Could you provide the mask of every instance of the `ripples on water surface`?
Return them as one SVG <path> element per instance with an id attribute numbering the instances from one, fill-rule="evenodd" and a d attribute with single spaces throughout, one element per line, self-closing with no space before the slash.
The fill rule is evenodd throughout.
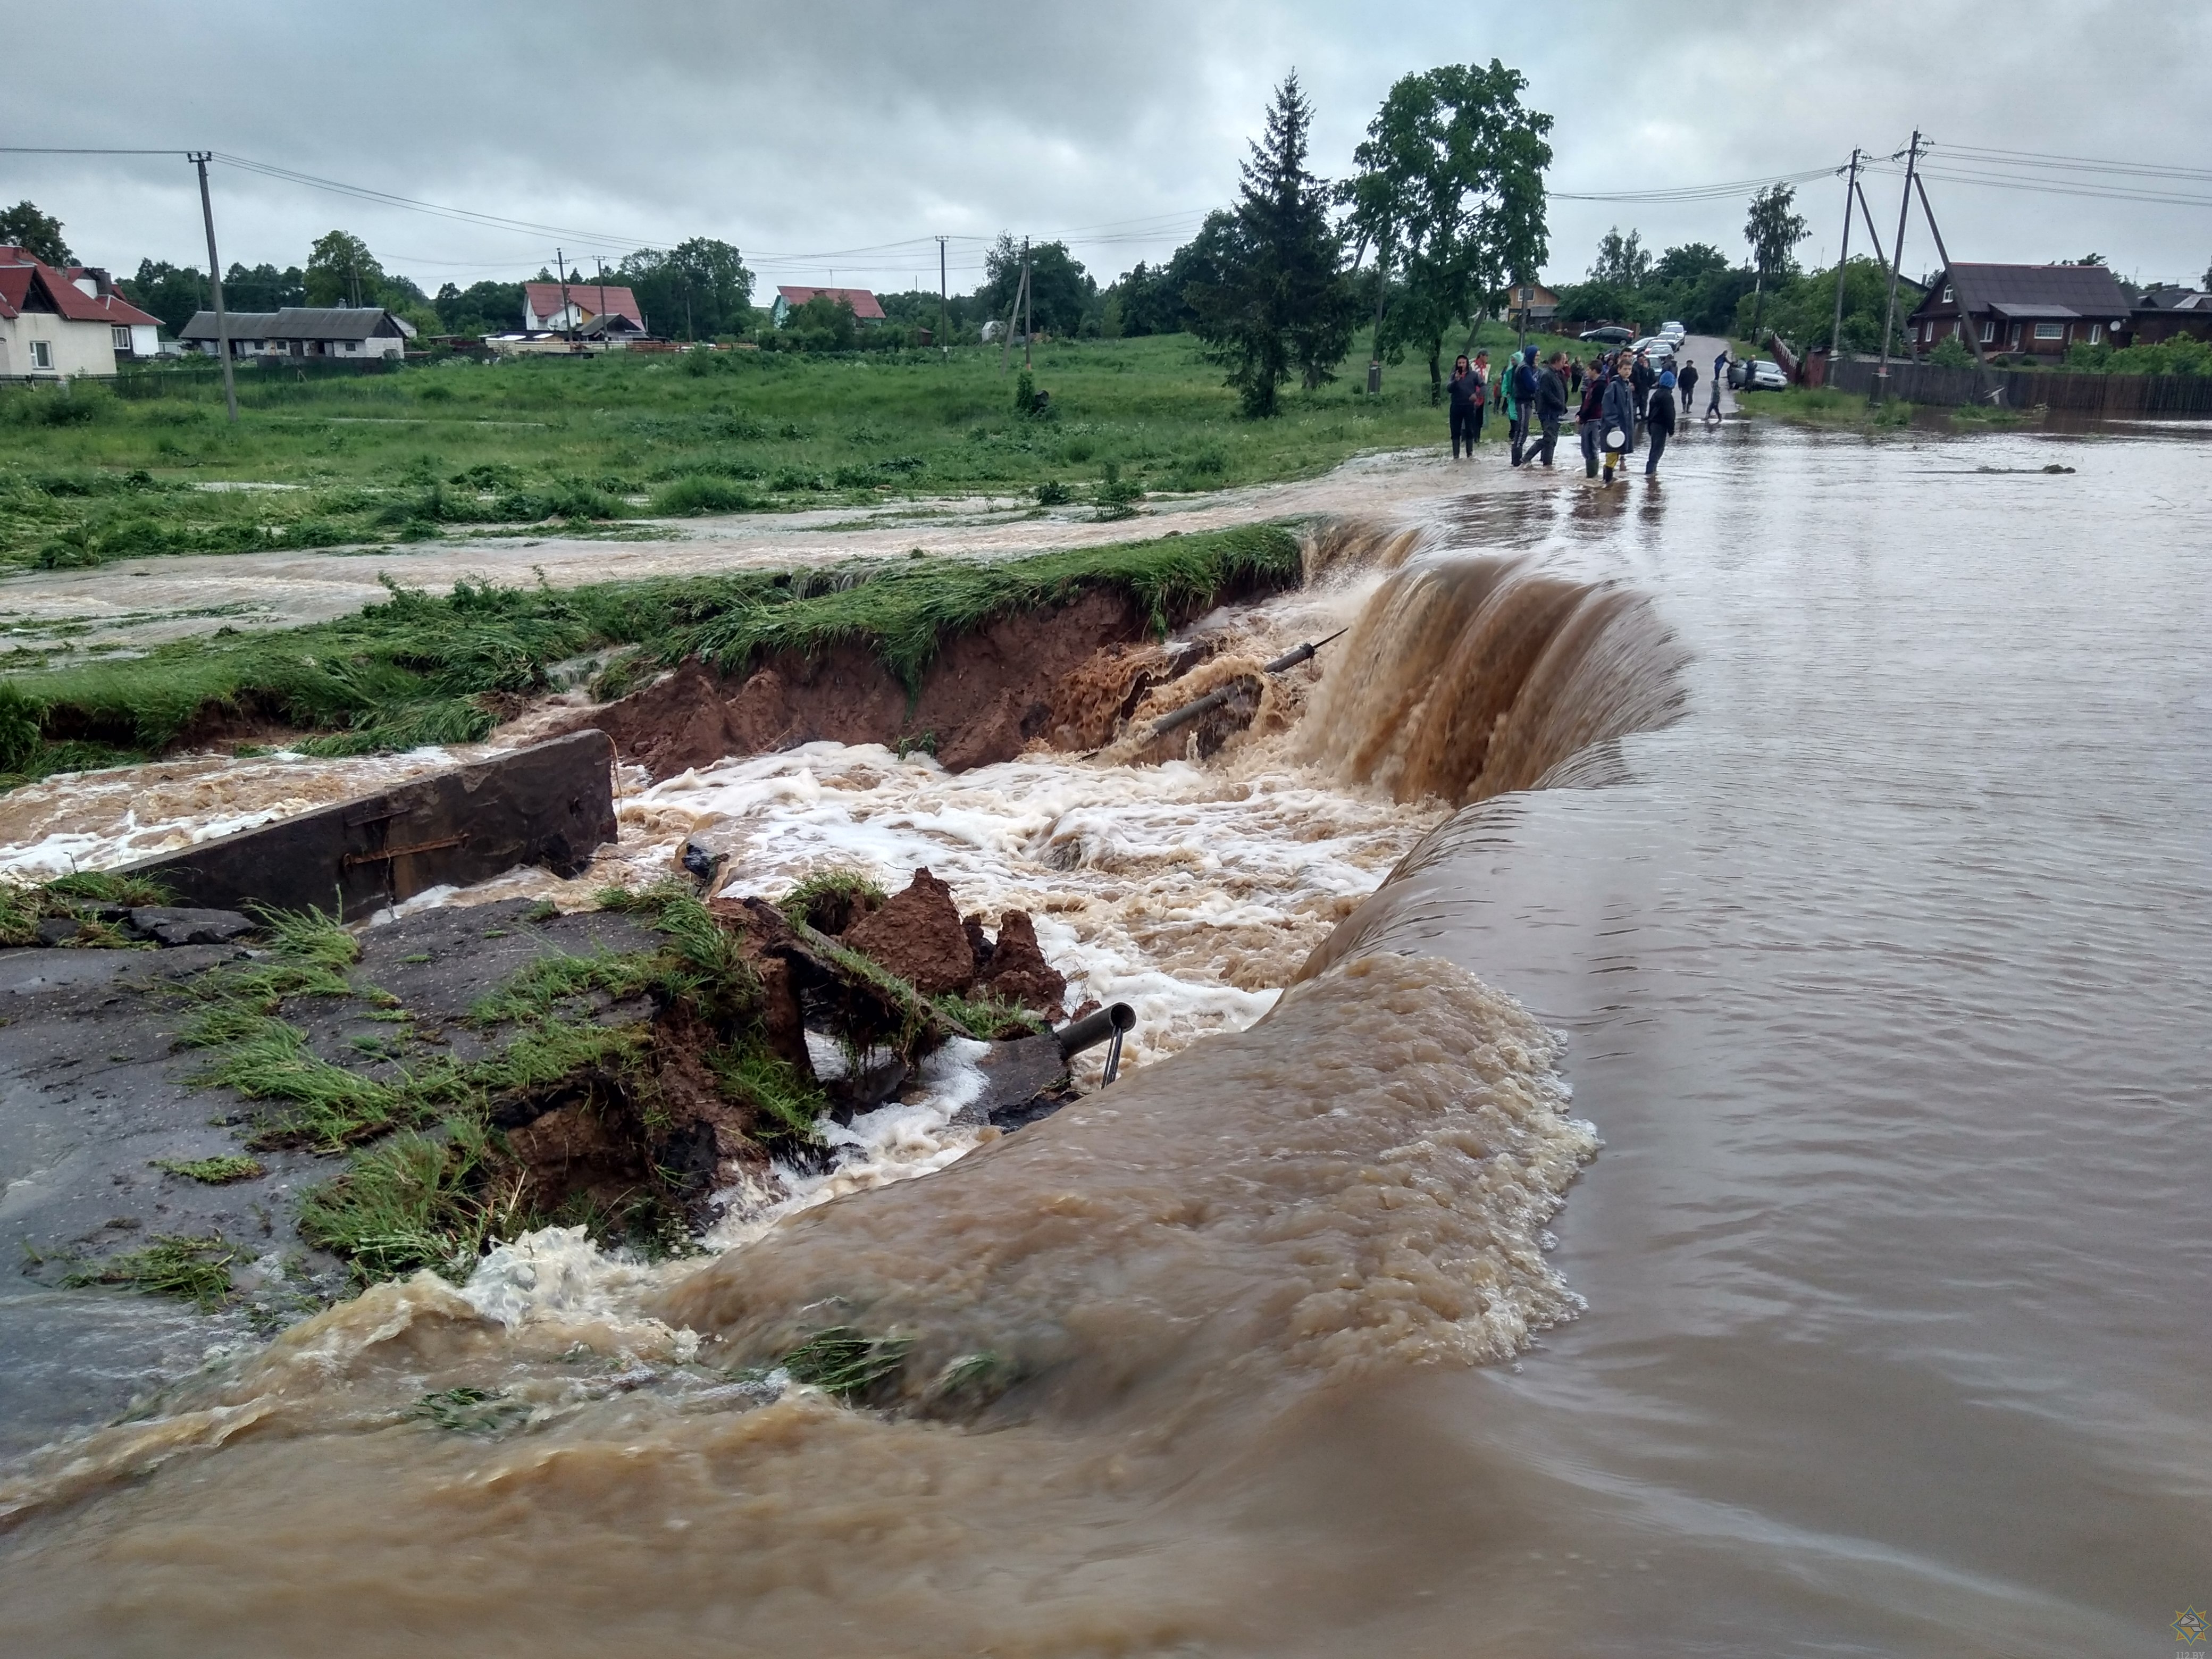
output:
<path id="1" fill-rule="evenodd" d="M 2169 1651 L 2175 1611 L 2212 1597 L 2212 1449 L 2204 1423 L 2212 902 L 2203 823 L 2212 794 L 2204 448 L 2190 436 L 1864 442 L 1771 434 L 1682 444 L 1660 494 L 1531 486 L 1473 504 L 1446 537 L 1640 593 L 1680 653 L 1687 716 L 1554 773 L 1555 787 L 1480 799 L 1432 836 L 1328 948 L 1334 964 L 1250 1032 L 1208 1039 L 1058 1119 L 923 1180 L 817 1211 L 629 1312 L 748 1341 L 838 1296 L 919 1332 L 933 1358 L 988 1350 L 1030 1379 L 975 1424 L 870 1418 L 800 1396 L 746 1413 L 640 1390 L 495 1445 L 381 1424 L 391 1398 L 531 1358 L 448 1305 L 385 1291 L 265 1375 L 260 1415 L 222 1449 L 16 1531 L 0 1556 L 0 1598 L 45 1651 L 382 1652 L 402 1626 L 422 1651 L 586 1653 L 632 1638 L 677 1652 L 2049 1653 Z M 1635 633 L 1589 659 L 1641 675 L 1662 635 Z M 1541 1252 L 1538 1231 L 1589 1146 L 1580 1119 L 1605 1136 Z M 1374 777 L 1428 761 L 1389 742 L 1370 749 Z M 2063 454 L 2074 475 L 1986 474 Z M 1525 1329 L 1571 1311 L 1514 1364 Z"/>

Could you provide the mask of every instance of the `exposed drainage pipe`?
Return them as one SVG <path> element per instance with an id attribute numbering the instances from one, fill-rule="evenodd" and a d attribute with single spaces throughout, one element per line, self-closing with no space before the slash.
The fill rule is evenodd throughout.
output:
<path id="1" fill-rule="evenodd" d="M 1137 1014 L 1130 1004 L 1116 1002 L 1052 1032 L 1065 1059 L 1069 1059 L 1112 1036 L 1118 1045 L 1120 1036 L 1134 1027 Z"/>
<path id="2" fill-rule="evenodd" d="M 1240 688 L 1233 682 L 1167 714 L 1153 724 L 1152 736 L 1155 738 L 1164 736 L 1228 702 Z M 1283 656 L 1263 665 L 1263 671 L 1271 674 L 1281 673 L 1312 659 L 1322 647 L 1350 630 L 1345 629 L 1320 641 L 1303 644 Z"/>

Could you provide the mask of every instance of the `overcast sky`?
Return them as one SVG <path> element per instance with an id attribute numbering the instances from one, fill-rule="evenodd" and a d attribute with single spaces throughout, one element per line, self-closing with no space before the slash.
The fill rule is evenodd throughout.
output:
<path id="1" fill-rule="evenodd" d="M 213 179 L 223 261 L 301 263 L 313 236 L 342 225 L 425 288 L 532 275 L 562 245 L 575 263 L 702 234 L 734 241 L 764 281 L 934 287 L 937 234 L 949 235 L 954 291 L 974 285 L 984 239 L 1001 231 L 1066 238 L 1101 282 L 1186 240 L 1206 210 L 1226 203 L 1273 82 L 1295 65 L 1316 106 L 1316 171 L 1338 177 L 1389 84 L 1404 72 L 1496 56 L 1528 75 L 1530 104 L 1555 116 L 1554 192 L 1651 190 L 1749 180 L 1842 164 L 1855 143 L 1887 155 L 1919 125 L 1937 146 L 1932 188 L 1948 245 L 1960 258 L 2034 263 L 2102 252 L 2122 274 L 2197 283 L 2212 261 L 2212 170 L 2196 181 L 2100 173 L 2028 176 L 2201 199 L 2203 205 L 2023 192 L 1943 175 L 1992 170 L 1942 146 L 2212 168 L 2212 9 L 2071 0 L 1698 0 L 1310 3 L 1305 0 L 931 0 L 579 2 L 575 0 L 386 0 L 374 7 L 307 0 L 104 0 L 95 15 L 52 5 L 11 14 L 0 144 L 205 147 L 344 182 L 550 228 L 504 230 L 383 206 L 218 165 Z M 143 257 L 204 264 L 197 196 L 181 158 L 0 156 L 0 204 L 27 197 L 62 219 L 79 258 L 128 271 Z M 1553 204 L 1551 276 L 1579 279 L 1607 226 L 1638 227 L 1650 246 L 1703 239 L 1739 255 L 1747 189 L 1712 201 Z M 1834 254 L 1844 200 L 1839 182 L 1804 185 L 1808 264 Z M 1899 180 L 1870 181 L 1885 239 L 1894 232 Z M 1936 263 L 1917 216 L 1904 258 L 1909 272 Z"/>

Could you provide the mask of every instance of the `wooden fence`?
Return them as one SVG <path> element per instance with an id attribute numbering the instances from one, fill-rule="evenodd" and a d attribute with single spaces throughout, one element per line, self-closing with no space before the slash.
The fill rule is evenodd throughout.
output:
<path id="1" fill-rule="evenodd" d="M 2212 419 L 2212 377 L 1951 368 L 1923 363 L 1892 362 L 1886 396 L 1904 402 L 1939 405 L 1986 404 L 2021 410 L 2044 407 L 2054 411 L 2102 417 L 2154 416 Z M 1866 396 L 1872 391 L 1878 363 L 1852 359 L 1826 365 L 1826 384 L 1842 391 Z"/>

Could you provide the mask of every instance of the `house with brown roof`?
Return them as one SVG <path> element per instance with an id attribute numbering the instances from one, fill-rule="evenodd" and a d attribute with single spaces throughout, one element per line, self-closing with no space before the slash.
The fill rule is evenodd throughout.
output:
<path id="1" fill-rule="evenodd" d="M 1976 338 L 1986 354 L 2008 353 L 2062 357 L 2073 345 L 2108 343 L 2116 331 L 2124 335 L 2130 327 L 2131 304 L 2111 270 L 2100 265 L 1959 264 L 1940 271 L 1907 323 L 1907 338 L 1917 352 L 1925 352 L 1948 337 L 1970 345 Z"/>
<path id="2" fill-rule="evenodd" d="M 152 359 L 158 352 L 159 320 L 125 300 L 106 270 L 92 267 L 57 268 L 45 264 L 18 246 L 0 244 L 0 380 L 28 378 L 63 380 L 87 376 L 112 377 L 120 360 Z"/>
<path id="3" fill-rule="evenodd" d="M 876 296 L 868 289 L 848 288 L 780 286 L 771 309 L 772 323 L 778 328 L 784 326 L 791 311 L 819 296 L 849 304 L 857 320 L 863 322 L 882 322 L 886 317 Z"/>
<path id="4" fill-rule="evenodd" d="M 524 284 L 524 327 L 526 332 L 548 331 L 611 337 L 616 335 L 641 336 L 647 332 L 645 320 L 630 287 L 592 282 L 531 282 Z"/>

